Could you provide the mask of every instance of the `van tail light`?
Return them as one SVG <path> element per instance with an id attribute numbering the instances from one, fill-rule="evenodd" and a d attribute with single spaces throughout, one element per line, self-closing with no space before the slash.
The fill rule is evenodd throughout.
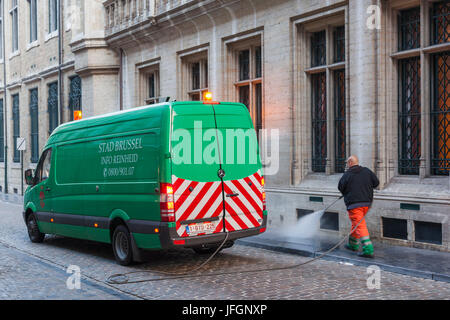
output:
<path id="1" fill-rule="evenodd" d="M 265 187 L 264 189 L 265 181 L 263 176 L 261 179 L 262 193 L 263 207 L 263 211 L 266 210 L 266 198 Z"/>
<path id="2" fill-rule="evenodd" d="M 172 184 L 168 183 L 161 183 L 160 186 L 160 209 L 161 221 L 166 222 L 175 222 L 174 199 L 174 193 Z"/>

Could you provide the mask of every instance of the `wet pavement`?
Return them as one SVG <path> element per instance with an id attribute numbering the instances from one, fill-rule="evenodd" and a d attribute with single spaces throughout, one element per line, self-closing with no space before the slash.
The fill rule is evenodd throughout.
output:
<path id="1" fill-rule="evenodd" d="M 342 262 L 346 262 L 362 266 L 377 265 L 383 270 L 413 276 L 441 281 L 450 282 L 450 253 L 409 247 L 388 245 L 382 243 L 374 242 L 375 252 L 375 257 L 372 259 L 358 257 L 356 253 L 343 248 L 345 243 L 325 256 L 324 259 Z M 322 254 L 337 244 L 343 238 L 328 235 L 324 236 L 317 236 L 313 238 L 284 237 L 277 233 L 269 231 L 258 236 L 239 240 L 238 243 L 242 244 L 281 252 L 298 254 L 302 256 L 312 257 L 316 257 Z"/>
<path id="2" fill-rule="evenodd" d="M 196 255 L 192 250 L 183 249 L 149 252 L 145 262 L 127 267 L 116 264 L 110 245 L 55 236 L 47 236 L 43 243 L 36 244 L 29 241 L 22 215 L 22 206 L 0 201 L 0 273 L 0 299 L 131 299 L 186 300 L 258 300 L 262 299 L 293 300 L 337 299 L 342 300 L 373 299 L 450 299 L 450 283 L 384 271 L 378 273 L 378 286 L 372 286 L 375 274 L 367 272 L 374 269 L 351 263 L 332 261 L 322 259 L 306 264 L 311 258 L 299 255 L 297 250 L 292 254 L 242 245 L 244 240 L 221 252 L 202 268 L 186 277 L 176 277 L 165 275 L 160 272 L 183 273 L 192 271 L 209 257 Z M 66 271 L 70 265 L 79 267 L 81 278 L 81 289 L 71 290 L 66 286 L 69 275 Z M 107 281 L 111 275 L 128 272 L 130 282 L 123 284 L 112 284 Z M 260 236 L 246 239 L 262 241 Z"/>

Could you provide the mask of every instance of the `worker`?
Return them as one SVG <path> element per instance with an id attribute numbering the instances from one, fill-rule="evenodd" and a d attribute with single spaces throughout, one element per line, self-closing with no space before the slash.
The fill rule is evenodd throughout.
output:
<path id="1" fill-rule="evenodd" d="M 359 251 L 360 243 L 362 244 L 362 252 L 358 254 L 360 257 L 374 258 L 374 250 L 367 227 L 366 222 L 364 218 L 371 206 L 373 201 L 373 189 L 379 186 L 379 181 L 375 174 L 369 169 L 359 165 L 359 161 L 357 156 L 353 155 L 347 159 L 347 170 L 341 178 L 338 185 L 339 191 L 343 194 L 345 203 L 347 208 L 352 225 L 352 230 L 354 230 L 351 234 L 346 248 L 352 251 Z"/>

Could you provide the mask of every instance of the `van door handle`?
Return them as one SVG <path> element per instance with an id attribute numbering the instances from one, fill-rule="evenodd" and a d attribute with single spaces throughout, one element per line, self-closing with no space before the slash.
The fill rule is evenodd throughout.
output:
<path id="1" fill-rule="evenodd" d="M 51 192 L 51 188 L 47 187 L 46 187 L 45 191 L 49 192 L 50 190 Z"/>
<path id="2" fill-rule="evenodd" d="M 239 196 L 239 193 L 235 193 L 231 194 L 227 194 L 226 197 L 235 197 Z"/>

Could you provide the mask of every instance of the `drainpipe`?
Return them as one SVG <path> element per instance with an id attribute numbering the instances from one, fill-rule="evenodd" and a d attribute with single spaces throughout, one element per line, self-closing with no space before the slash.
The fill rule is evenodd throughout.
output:
<path id="1" fill-rule="evenodd" d="M 5 44 L 5 25 L 3 20 L 2 36 L 3 60 L 3 66 L 4 88 L 3 111 L 4 115 L 3 119 L 4 123 L 4 172 L 5 179 L 4 181 L 5 185 L 4 192 L 6 195 L 8 192 L 8 151 L 7 153 L 8 147 L 8 141 L 7 118 L 7 108 L 6 75 L 6 58 L 5 53 L 6 55 Z M 1 8 L 2 12 L 5 13 L 5 0 L 2 3 L 3 8 Z"/>
<path id="2" fill-rule="evenodd" d="M 119 84 L 120 87 L 119 92 L 120 98 L 119 96 L 120 110 L 123 110 L 123 62 L 124 52 L 122 48 L 119 49 L 120 53 L 120 59 Z"/>
<path id="3" fill-rule="evenodd" d="M 61 68 L 63 61 L 62 62 L 63 50 L 63 33 L 62 28 L 63 30 L 61 15 L 62 17 L 62 12 L 61 7 L 62 9 L 61 1 L 63 0 L 59 0 L 58 3 L 58 96 L 59 124 L 63 123 L 64 122 L 63 113 L 63 85 L 62 72 Z"/>

